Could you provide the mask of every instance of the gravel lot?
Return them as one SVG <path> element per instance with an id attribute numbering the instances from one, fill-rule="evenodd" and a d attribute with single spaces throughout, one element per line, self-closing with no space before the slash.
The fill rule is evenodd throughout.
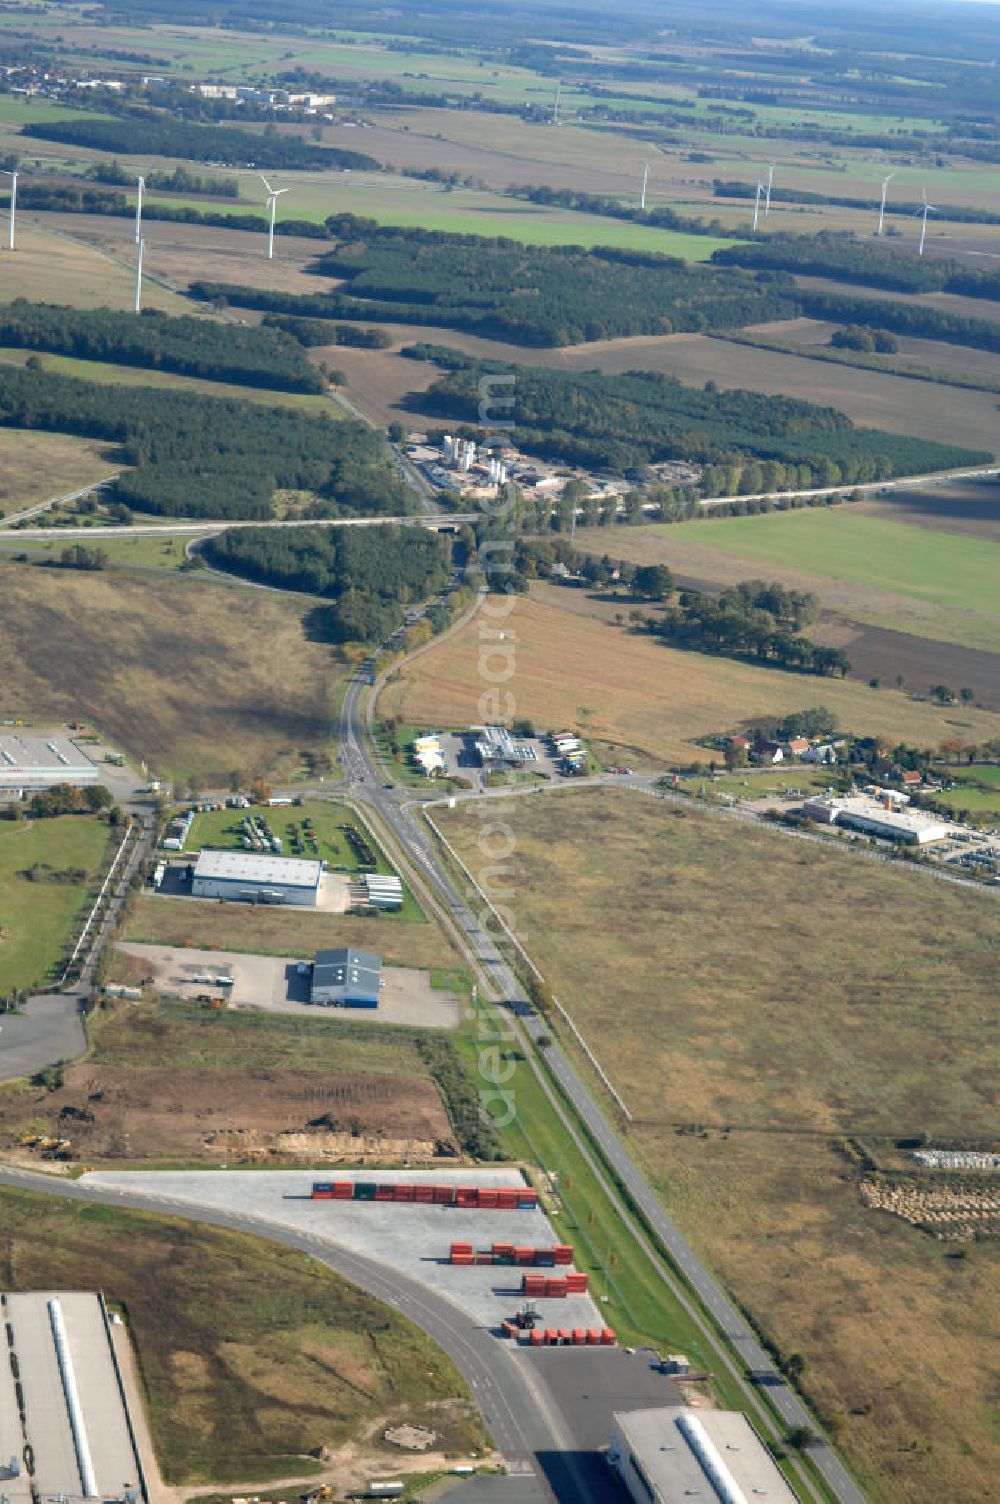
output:
<path id="1" fill-rule="evenodd" d="M 333 1024 L 344 1017 L 367 1022 L 454 1030 L 460 1019 L 460 1002 L 454 993 L 432 988 L 429 972 L 411 968 L 385 967 L 381 975 L 384 981 L 377 1010 L 339 1009 L 309 1005 L 310 977 L 298 975 L 298 959 L 127 942 L 118 946 L 122 952 L 147 962 L 158 990 L 172 997 L 191 998 L 206 994 L 229 996 L 233 1007 L 328 1019 Z M 232 976 L 236 984 L 230 989 L 205 981 L 204 977 Z"/>
<path id="2" fill-rule="evenodd" d="M 519 1271 L 512 1267 L 451 1267 L 447 1262 L 451 1240 L 470 1240 L 476 1248 L 488 1249 L 493 1241 L 514 1241 L 521 1245 L 550 1246 L 558 1240 L 541 1210 L 498 1211 L 395 1203 L 310 1201 L 309 1194 L 315 1177 L 389 1182 L 473 1184 L 492 1186 L 524 1184 L 515 1170 L 340 1171 L 323 1175 L 310 1171 L 153 1172 L 97 1171 L 83 1177 L 87 1183 L 101 1186 L 155 1191 L 156 1196 L 176 1201 L 179 1209 L 190 1204 L 241 1211 L 301 1230 L 396 1269 L 448 1299 L 482 1325 L 492 1328 L 521 1305 Z M 590 1295 L 537 1301 L 545 1326 L 599 1328 L 605 1323 Z"/>

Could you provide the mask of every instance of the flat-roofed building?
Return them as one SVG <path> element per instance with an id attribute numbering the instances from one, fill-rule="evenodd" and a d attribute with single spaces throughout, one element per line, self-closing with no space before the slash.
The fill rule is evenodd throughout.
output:
<path id="1" fill-rule="evenodd" d="M 712 1500 L 714 1504 L 747 1504 L 765 1499 L 768 1504 L 797 1504 L 797 1498 L 746 1416 L 740 1412 L 673 1407 L 616 1413 L 608 1458 L 637 1504 L 687 1504 L 692 1499 Z"/>
<path id="2" fill-rule="evenodd" d="M 198 856 L 192 880 L 193 897 L 247 902 L 280 903 L 315 907 L 318 901 L 323 865 L 322 861 L 275 856 L 266 853 L 205 849 Z"/>
<path id="3" fill-rule="evenodd" d="M 344 947 L 321 950 L 316 953 L 313 965 L 310 1000 L 315 1005 L 374 1008 L 378 1006 L 381 972 L 381 962 L 379 956 Z"/>
<path id="4" fill-rule="evenodd" d="M 948 838 L 955 830 L 948 822 L 930 814 L 898 808 L 898 801 L 889 794 L 877 798 L 860 795 L 839 797 L 833 796 L 817 797 L 806 800 L 801 809 L 802 815 L 819 823 L 833 824 L 903 844 L 924 845 Z"/>
<path id="5" fill-rule="evenodd" d="M 0 1382 L 0 1459 L 0 1492 L 17 1504 L 31 1497 L 31 1482 L 41 1499 L 89 1497 L 106 1501 L 145 1499 L 146 1489 L 112 1342 L 109 1322 L 101 1296 L 92 1292 L 16 1292 L 1 1296 L 11 1357 L 15 1359 L 23 1403 L 23 1425 L 17 1404 L 10 1405 L 6 1385 L 11 1365 L 4 1360 Z M 28 1445 L 33 1455 L 34 1480 L 16 1467 Z"/>
<path id="6" fill-rule="evenodd" d="M 19 732 L 0 735 L 0 790 L 23 789 L 37 790 L 60 784 L 80 785 L 96 782 L 99 776 L 99 767 L 75 742 L 64 736 Z"/>

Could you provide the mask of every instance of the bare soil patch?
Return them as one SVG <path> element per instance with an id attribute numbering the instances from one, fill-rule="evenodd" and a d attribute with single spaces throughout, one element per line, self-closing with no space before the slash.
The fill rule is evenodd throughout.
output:
<path id="1" fill-rule="evenodd" d="M 5 1135 L 12 1144 L 39 1118 L 53 1136 L 70 1140 L 72 1158 L 79 1162 L 175 1159 L 270 1164 L 401 1159 L 412 1136 L 412 1156 L 431 1162 L 438 1154 L 452 1159 L 458 1151 L 438 1090 L 430 1081 L 394 1075 L 263 1070 L 127 1068 L 83 1063 L 67 1069 L 62 1087 L 11 1101 L 4 1114 Z"/>

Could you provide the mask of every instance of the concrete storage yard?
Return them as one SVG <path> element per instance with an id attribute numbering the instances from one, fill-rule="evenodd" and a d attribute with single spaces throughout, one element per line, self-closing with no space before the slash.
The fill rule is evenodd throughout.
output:
<path id="1" fill-rule="evenodd" d="M 454 1267 L 447 1263 L 451 1241 L 468 1240 L 478 1249 L 488 1249 L 495 1240 L 546 1248 L 561 1241 L 540 1209 L 499 1210 L 461 1209 L 445 1206 L 309 1199 L 313 1180 L 334 1178 L 317 1172 L 138 1172 L 98 1171 L 84 1177 L 89 1184 L 141 1191 L 176 1202 L 243 1212 L 301 1230 L 396 1269 L 448 1299 L 479 1323 L 492 1328 L 524 1304 L 520 1291 L 522 1270 L 511 1266 Z M 418 1171 L 336 1171 L 336 1178 L 390 1183 L 475 1185 L 491 1187 L 524 1185 L 518 1171 L 466 1169 Z M 606 1324 L 590 1294 L 535 1301 L 545 1327 L 594 1329 Z"/>
<path id="2" fill-rule="evenodd" d="M 42 1496 L 76 1496 L 89 1492 L 110 1500 L 143 1493 L 140 1465 L 131 1440 L 129 1422 L 99 1295 L 83 1292 L 23 1292 L 3 1295 L 3 1315 L 11 1334 L 10 1341 L 24 1398 L 24 1431 L 19 1440 L 14 1433 L 20 1430 L 16 1408 L 4 1404 L 5 1391 L 0 1387 L 0 1427 L 5 1457 L 20 1457 L 26 1442 L 34 1452 L 34 1486 Z M 67 1342 L 66 1360 L 80 1406 L 74 1413 L 67 1398 L 67 1372 L 58 1359 L 50 1302 L 57 1302 Z M 28 1475 L 22 1470 L 21 1477 L 3 1478 L 0 1491 L 16 1503 L 30 1494 Z M 85 1487 L 81 1457 L 92 1471 L 91 1486 Z"/>
<path id="3" fill-rule="evenodd" d="M 430 973 L 415 968 L 385 967 L 381 973 L 385 986 L 380 990 L 378 1008 L 359 1010 L 309 1004 L 310 976 L 298 974 L 299 959 L 124 942 L 118 947 L 122 952 L 147 964 L 157 990 L 166 995 L 189 999 L 202 995 L 223 996 L 236 1008 L 258 1009 L 336 1021 L 345 1018 L 358 1018 L 367 1023 L 453 1029 L 459 1024 L 459 1002 L 455 994 L 431 986 Z M 233 987 L 215 985 L 217 976 L 233 977 Z"/>

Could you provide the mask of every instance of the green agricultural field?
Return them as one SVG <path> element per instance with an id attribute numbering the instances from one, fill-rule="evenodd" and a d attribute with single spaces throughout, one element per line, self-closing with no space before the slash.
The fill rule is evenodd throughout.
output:
<path id="1" fill-rule="evenodd" d="M 624 221 L 554 208 L 541 208 L 496 194 L 459 188 L 451 192 L 403 178 L 338 174 L 336 179 L 297 179 L 290 193 L 279 201 L 277 219 L 304 219 L 320 223 L 332 214 L 348 212 L 371 218 L 383 224 L 455 233 L 502 236 L 536 245 L 608 245 L 678 256 L 690 261 L 708 260 L 715 250 L 733 242 L 708 236 L 661 230 Z M 211 204 L 213 212 L 240 214 L 259 210 L 259 205 L 242 199 Z M 158 202 L 175 207 L 205 209 L 205 201 L 193 198 L 160 198 Z M 288 183 L 295 175 L 284 174 L 281 182 Z"/>
<path id="2" fill-rule="evenodd" d="M 455 1367 L 418 1328 L 311 1258 L 256 1239 L 160 1217 L 5 1190 L 0 1193 L 0 1217 L 4 1230 L 2 1277 L 4 1288 L 101 1288 L 112 1307 L 125 1311 L 156 1453 L 164 1478 L 172 1484 L 212 1486 L 306 1476 L 321 1469 L 306 1453 L 324 1444 L 336 1449 L 401 1420 L 432 1426 L 456 1460 L 485 1445 L 482 1422 Z"/>
<path id="3" fill-rule="evenodd" d="M 970 815 L 1000 818 L 1000 766 L 988 765 L 971 767 L 964 769 L 950 768 L 946 770 L 945 777 L 956 785 L 942 794 L 939 802 L 958 811 L 967 811 Z"/>
<path id="4" fill-rule="evenodd" d="M 108 824 L 94 816 L 71 815 L 36 821 L 0 821 L 0 995 L 44 984 L 59 965 L 76 917 L 82 911 L 95 888 L 109 836 Z"/>
<path id="5" fill-rule="evenodd" d="M 966 537 L 852 514 L 848 508 L 808 509 L 749 518 L 724 518 L 650 529 L 655 534 L 689 540 L 768 565 L 789 567 L 898 593 L 945 606 L 994 614 L 1000 610 L 1000 545 Z"/>

